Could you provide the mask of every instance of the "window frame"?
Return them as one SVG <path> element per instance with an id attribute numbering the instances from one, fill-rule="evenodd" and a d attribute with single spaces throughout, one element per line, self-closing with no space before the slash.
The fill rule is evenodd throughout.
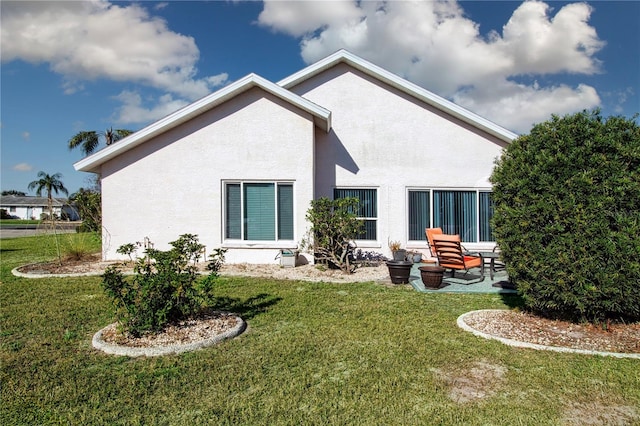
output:
<path id="1" fill-rule="evenodd" d="M 378 242 L 379 226 L 379 217 L 380 213 L 379 204 L 379 187 L 357 186 L 335 186 L 332 191 L 334 200 L 340 198 L 336 198 L 336 191 L 345 190 L 347 191 L 352 190 L 361 190 L 372 191 L 375 195 L 375 217 L 357 216 L 357 219 L 361 220 L 365 222 L 373 222 L 373 230 L 375 233 L 374 239 L 355 239 L 355 243 L 365 245 Z"/>
<path id="2" fill-rule="evenodd" d="M 222 181 L 222 217 L 221 235 L 223 243 L 227 246 L 240 245 L 240 246 L 273 245 L 290 247 L 295 244 L 296 230 L 295 180 L 253 180 L 231 179 Z M 246 238 L 247 227 L 246 220 L 246 208 L 247 202 L 246 198 L 245 185 L 252 185 L 262 184 L 273 185 L 273 207 L 274 211 L 273 226 L 273 239 L 250 239 Z M 233 213 L 240 215 L 236 219 L 239 223 L 239 238 L 228 237 L 229 233 L 228 225 L 229 223 L 229 208 L 228 188 L 233 185 L 239 185 L 240 206 L 239 211 Z M 291 224 L 289 225 L 292 238 L 280 238 L 281 230 L 281 211 L 280 188 L 288 186 L 291 187 L 290 195 L 291 201 L 290 206 L 292 211 L 284 214 L 290 215 Z"/>
<path id="3" fill-rule="evenodd" d="M 492 193 L 491 188 L 468 188 L 462 187 L 458 188 L 442 187 L 408 187 L 406 193 L 407 210 L 406 217 L 406 223 L 407 241 L 411 244 L 423 243 L 426 239 L 424 232 L 420 235 L 421 239 L 417 240 L 411 238 L 410 220 L 411 208 L 411 192 L 429 192 L 429 216 L 428 220 L 430 227 L 434 227 L 435 219 L 434 195 L 437 191 L 448 192 L 470 192 L 474 193 L 475 222 L 474 223 L 475 233 L 473 241 L 462 241 L 471 244 L 480 244 L 495 243 L 495 240 L 482 240 L 483 231 L 488 232 L 488 235 L 493 236 L 493 230 L 490 223 L 493 212 L 492 207 L 488 215 L 481 214 L 481 193 Z M 481 217 L 487 216 L 487 224 L 481 223 Z M 485 226 L 489 227 L 488 231 Z"/>

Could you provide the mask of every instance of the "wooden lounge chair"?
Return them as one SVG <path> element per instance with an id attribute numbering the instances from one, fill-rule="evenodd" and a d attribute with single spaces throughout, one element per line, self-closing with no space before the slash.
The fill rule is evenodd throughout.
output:
<path id="1" fill-rule="evenodd" d="M 481 272 L 479 280 L 474 282 L 479 282 L 484 280 L 484 275 L 482 269 L 482 258 L 479 256 L 466 255 L 461 244 L 459 235 L 452 235 L 442 234 L 433 236 L 434 246 L 439 265 L 445 269 L 451 269 L 452 273 L 451 277 L 455 277 L 455 270 L 464 270 L 466 275 L 472 267 L 479 267 Z"/>

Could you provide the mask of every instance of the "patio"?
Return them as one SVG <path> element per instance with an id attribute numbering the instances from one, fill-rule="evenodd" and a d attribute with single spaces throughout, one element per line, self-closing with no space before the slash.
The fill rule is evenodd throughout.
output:
<path id="1" fill-rule="evenodd" d="M 492 280 L 488 270 L 485 271 L 485 280 L 477 282 L 480 277 L 480 272 L 479 268 L 473 268 L 470 272 L 465 275 L 464 272 L 456 271 L 455 278 L 451 278 L 449 270 L 446 272 L 440 288 L 436 289 L 426 288 L 422 281 L 419 267 L 426 264 L 415 263 L 412 268 L 409 280 L 410 283 L 416 291 L 428 293 L 484 293 L 507 294 L 516 294 L 517 290 L 512 287 L 507 274 L 505 270 L 497 270 Z"/>

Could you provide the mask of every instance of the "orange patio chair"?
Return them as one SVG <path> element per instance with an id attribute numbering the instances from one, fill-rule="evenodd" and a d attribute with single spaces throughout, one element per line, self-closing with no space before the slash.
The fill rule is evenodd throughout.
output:
<path id="1" fill-rule="evenodd" d="M 442 234 L 433 236 L 434 246 L 439 265 L 445 269 L 451 269 L 452 273 L 451 277 L 455 277 L 455 270 L 464 270 L 466 275 L 470 269 L 476 267 L 480 267 L 481 273 L 480 278 L 477 282 L 484 281 L 484 276 L 482 269 L 482 258 L 479 256 L 466 255 L 461 243 L 459 235 L 452 235 Z"/>
<path id="2" fill-rule="evenodd" d="M 429 248 L 431 253 L 431 257 L 436 258 L 437 256 L 436 252 L 435 252 L 433 239 L 434 235 L 443 235 L 442 229 L 440 228 L 425 228 L 425 232 L 428 242 Z"/>

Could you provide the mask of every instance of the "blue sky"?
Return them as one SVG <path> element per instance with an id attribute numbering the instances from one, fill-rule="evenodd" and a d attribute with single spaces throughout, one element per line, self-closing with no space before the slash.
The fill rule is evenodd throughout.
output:
<path id="1" fill-rule="evenodd" d="M 83 156 L 66 148 L 68 140 L 80 130 L 104 130 L 110 127 L 136 130 L 209 93 L 252 72 L 276 82 L 342 47 L 518 133 L 527 133 L 532 124 L 546 120 L 553 114 L 566 114 L 599 106 L 605 115 L 633 116 L 640 108 L 640 1 L 555 2 L 467 1 L 458 2 L 280 1 L 248 2 L 116 2 L 96 1 L 1 2 L 1 136 L 1 189 L 25 191 L 40 170 L 50 173 L 60 172 L 70 193 L 88 185 L 87 174 L 74 171 L 73 164 Z"/>

